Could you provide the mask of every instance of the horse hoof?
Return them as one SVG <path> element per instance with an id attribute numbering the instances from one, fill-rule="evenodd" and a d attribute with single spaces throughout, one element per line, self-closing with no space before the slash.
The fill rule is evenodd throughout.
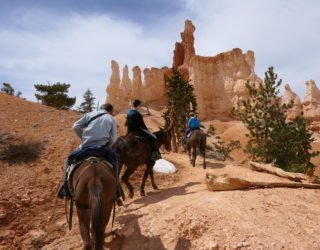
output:
<path id="1" fill-rule="evenodd" d="M 141 192 L 140 194 L 141 196 L 145 196 L 145 192 Z"/>
<path id="2" fill-rule="evenodd" d="M 153 187 L 154 190 L 158 190 L 158 188 L 156 185 L 154 186 Z"/>

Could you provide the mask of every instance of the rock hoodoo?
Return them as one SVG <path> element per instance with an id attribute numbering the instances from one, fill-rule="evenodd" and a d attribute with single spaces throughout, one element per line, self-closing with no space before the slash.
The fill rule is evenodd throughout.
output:
<path id="1" fill-rule="evenodd" d="M 190 20 L 186 20 L 184 30 L 181 34 L 181 42 L 176 42 L 173 54 L 173 63 L 172 67 L 178 69 L 194 86 L 195 92 L 198 102 L 198 110 L 200 118 L 207 118 L 217 116 L 228 116 L 232 107 L 240 100 L 247 98 L 248 94 L 244 83 L 248 80 L 254 83 L 260 81 L 254 71 L 255 61 L 254 54 L 251 50 L 244 54 L 240 49 L 234 49 L 228 52 L 219 54 L 217 56 L 209 57 L 200 56 L 195 54 L 194 41 L 194 33 L 196 29 Z M 165 76 L 170 74 L 170 69 L 166 67 L 160 68 L 148 68 L 143 70 L 143 78 L 140 69 L 137 65 L 132 69 L 133 73 L 133 79 L 131 80 L 128 75 L 128 67 L 124 66 L 122 79 L 120 79 L 119 65 L 114 61 L 111 62 L 112 73 L 107 91 L 108 94 L 107 101 L 112 102 L 117 109 L 123 109 L 128 107 L 131 100 L 138 97 L 151 106 L 158 105 L 164 105 L 166 101 L 165 93 L 166 91 Z"/>
<path id="2" fill-rule="evenodd" d="M 311 121 L 319 121 L 320 119 L 320 91 L 316 85 L 314 80 L 310 80 L 306 82 L 307 90 L 303 103 L 303 108 L 304 116 Z"/>
<path id="3" fill-rule="evenodd" d="M 288 104 L 292 102 L 293 104 L 292 108 L 287 112 L 287 117 L 289 120 L 293 120 L 294 119 L 302 113 L 303 109 L 301 101 L 299 96 L 292 91 L 290 86 L 289 84 L 285 84 L 285 91 L 283 96 L 282 97 L 282 104 Z"/>
<path id="4" fill-rule="evenodd" d="M 198 110 L 201 117 L 228 116 L 232 107 L 234 107 L 240 101 L 249 97 L 249 95 L 245 84 L 248 80 L 253 84 L 259 82 L 260 80 L 254 72 L 254 54 L 251 50 L 244 54 L 240 49 L 234 49 L 226 53 L 222 53 L 214 57 L 193 56 L 190 62 L 189 68 L 190 80 L 194 87 L 198 102 Z"/>

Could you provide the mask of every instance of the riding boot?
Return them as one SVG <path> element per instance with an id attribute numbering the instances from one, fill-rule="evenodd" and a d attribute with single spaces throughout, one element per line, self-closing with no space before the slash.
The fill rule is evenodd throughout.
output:
<path id="1" fill-rule="evenodd" d="M 153 151 L 151 156 L 151 160 L 157 161 L 158 160 L 162 158 L 160 153 L 157 149 L 156 151 Z"/>
<path id="2" fill-rule="evenodd" d="M 57 197 L 61 199 L 69 199 L 71 198 L 71 194 L 68 187 L 68 183 L 64 181 L 60 188 L 58 192 Z"/>
<path id="3" fill-rule="evenodd" d="M 57 197 L 61 199 L 69 199 L 71 198 L 71 194 L 69 190 L 67 178 L 68 178 L 68 176 L 69 168 L 70 168 L 67 164 L 66 166 L 64 178 L 63 184 L 61 186 L 58 192 Z"/>
<path id="4" fill-rule="evenodd" d="M 152 140 L 151 143 L 151 152 L 152 150 L 151 160 L 157 161 L 158 160 L 162 158 L 161 155 L 161 153 L 160 153 L 158 145 L 157 140 Z"/>

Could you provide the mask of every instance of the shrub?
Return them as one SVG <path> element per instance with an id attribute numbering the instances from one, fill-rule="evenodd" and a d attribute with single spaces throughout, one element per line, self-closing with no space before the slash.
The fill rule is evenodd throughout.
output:
<path id="1" fill-rule="evenodd" d="M 28 139 L 30 140 L 25 140 L 18 143 L 9 142 L 0 152 L 0 160 L 6 161 L 10 163 L 30 162 L 33 161 L 38 158 L 41 151 L 41 143 L 35 141 Z"/>
<path id="2" fill-rule="evenodd" d="M 228 159 L 231 160 L 233 160 L 231 156 L 230 155 L 231 152 L 236 149 L 241 148 L 241 146 L 240 141 L 236 140 L 232 140 L 227 144 L 224 142 L 220 140 L 218 141 L 213 143 L 213 157 L 218 160 L 224 161 Z"/>
<path id="3" fill-rule="evenodd" d="M 215 134 L 216 130 L 214 126 L 212 124 L 210 125 L 209 126 L 207 130 L 207 135 L 208 137 L 215 136 Z"/>

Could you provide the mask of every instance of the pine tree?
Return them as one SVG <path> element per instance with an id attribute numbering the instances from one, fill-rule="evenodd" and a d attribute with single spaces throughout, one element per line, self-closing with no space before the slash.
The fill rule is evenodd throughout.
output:
<path id="1" fill-rule="evenodd" d="M 264 81 L 255 86 L 247 82 L 246 86 L 249 91 L 250 97 L 249 99 L 239 104 L 237 109 L 233 109 L 232 113 L 241 120 L 249 131 L 247 135 L 249 139 L 246 149 L 252 159 L 257 161 L 261 161 L 267 163 L 273 163 L 285 170 L 303 172 L 305 168 L 311 165 L 310 161 L 311 157 L 316 156 L 319 152 L 310 152 L 311 148 L 311 143 L 313 142 L 312 133 L 308 128 L 308 123 L 301 115 L 289 123 L 286 118 L 286 111 L 292 107 L 292 103 L 288 104 L 281 104 L 280 98 L 278 97 L 281 80 L 277 81 L 277 76 L 274 72 L 271 66 L 266 73 Z"/>
<path id="2" fill-rule="evenodd" d="M 79 109 L 79 111 L 85 113 L 92 112 L 94 108 L 95 103 L 94 100 L 96 99 L 93 95 L 93 94 L 90 89 L 87 89 L 83 96 L 84 100 L 85 101 L 81 103 Z"/>
<path id="3" fill-rule="evenodd" d="M 186 80 L 184 78 L 178 70 L 174 69 L 172 71 L 172 76 L 166 78 L 167 94 L 167 103 L 166 110 L 164 116 L 166 126 L 169 126 L 169 124 L 173 123 L 173 150 L 177 153 L 177 143 L 181 145 L 186 127 L 187 121 L 190 115 L 190 112 L 196 112 L 197 106 L 196 98 L 193 92 L 193 86 Z"/>
<path id="4" fill-rule="evenodd" d="M 2 86 L 1 91 L 5 93 L 10 95 L 14 95 L 15 90 L 13 88 L 10 83 L 3 83 L 3 88 Z"/>
<path id="5" fill-rule="evenodd" d="M 76 101 L 76 97 L 72 98 L 67 96 L 70 86 L 70 84 L 62 83 L 58 82 L 56 83 L 51 85 L 49 82 L 47 85 L 40 84 L 36 84 L 34 85 L 36 89 L 39 93 L 36 93 L 35 96 L 39 102 L 40 101 L 43 105 L 46 105 L 61 109 L 68 109 L 72 107 L 75 103 Z"/>
<path id="6" fill-rule="evenodd" d="M 19 98 L 21 97 L 22 93 L 21 91 L 18 91 L 15 96 Z"/>

